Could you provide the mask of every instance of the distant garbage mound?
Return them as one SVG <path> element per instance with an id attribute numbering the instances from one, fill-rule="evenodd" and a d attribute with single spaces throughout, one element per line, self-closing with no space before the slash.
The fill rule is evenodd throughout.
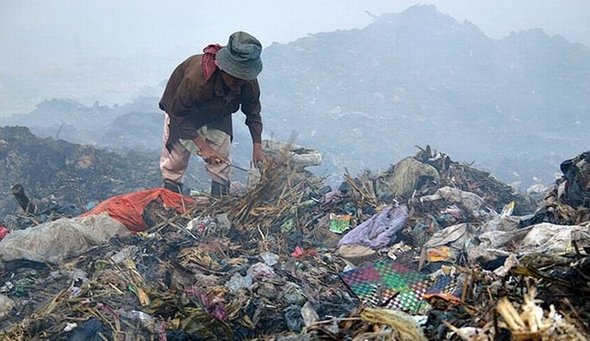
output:
<path id="1" fill-rule="evenodd" d="M 586 340 L 590 334 L 587 323 L 590 318 L 589 290 L 590 266 L 590 224 L 586 199 L 590 191 L 587 152 L 562 164 L 564 176 L 540 203 L 470 166 L 454 162 L 450 157 L 426 147 L 381 173 L 366 171 L 357 176 L 345 174 L 345 182 L 333 189 L 304 168 L 321 160 L 320 152 L 299 146 L 266 143 L 268 161 L 249 185 L 220 199 L 197 193 L 187 197 L 159 189 L 128 193 L 108 199 L 83 217 L 64 218 L 26 228 L 28 236 L 51 234 L 62 245 L 57 249 L 31 245 L 24 253 L 13 230 L 0 242 L 0 278 L 0 338 L 15 340 L 43 339 L 62 340 L 82 339 L 237 340 L 334 340 L 549 339 Z M 70 242 L 84 247 L 66 247 Z"/>
<path id="2" fill-rule="evenodd" d="M 15 213 L 16 204 L 10 193 L 13 185 L 17 183 L 24 187 L 30 197 L 45 201 L 38 206 L 39 211 L 57 205 L 61 206 L 74 205 L 81 208 L 91 201 L 102 200 L 114 195 L 156 186 L 160 183 L 160 175 L 157 166 L 157 156 L 138 153 L 131 151 L 124 155 L 98 149 L 88 145 L 71 144 L 63 140 L 36 137 L 25 127 L 0 127 L 0 192 L 7 194 L 0 197 L 0 218 L 7 214 Z"/>

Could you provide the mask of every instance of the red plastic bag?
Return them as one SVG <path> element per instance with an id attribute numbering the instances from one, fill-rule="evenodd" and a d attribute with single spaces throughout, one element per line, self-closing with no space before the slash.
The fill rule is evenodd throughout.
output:
<path id="1" fill-rule="evenodd" d="M 142 216 L 145 208 L 149 203 L 160 198 L 166 208 L 175 208 L 180 215 L 191 205 L 195 203 L 194 199 L 171 191 L 163 188 L 153 189 L 135 192 L 112 197 L 100 203 L 96 207 L 81 216 L 96 215 L 105 212 L 111 217 L 119 221 L 131 231 L 136 232 L 147 230 L 148 226 L 145 223 Z"/>

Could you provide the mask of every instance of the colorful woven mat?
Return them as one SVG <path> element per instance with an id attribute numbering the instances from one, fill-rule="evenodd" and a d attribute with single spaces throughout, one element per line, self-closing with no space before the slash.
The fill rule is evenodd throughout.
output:
<path id="1" fill-rule="evenodd" d="M 340 273 L 340 277 L 359 299 L 367 306 L 401 310 L 405 311 L 411 314 L 425 314 L 431 307 L 423 298 L 423 294 L 438 294 L 442 293 L 458 295 L 455 277 L 443 275 L 435 278 L 420 272 L 408 265 L 386 259 L 382 259 L 363 267 Z"/>

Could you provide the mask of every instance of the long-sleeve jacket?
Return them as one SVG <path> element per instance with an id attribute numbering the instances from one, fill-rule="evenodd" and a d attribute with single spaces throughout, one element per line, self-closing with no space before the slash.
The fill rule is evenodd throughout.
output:
<path id="1" fill-rule="evenodd" d="M 197 130 L 204 125 L 223 131 L 233 137 L 232 114 L 240 109 L 246 116 L 246 124 L 249 128 L 253 142 L 261 142 L 262 124 L 261 116 L 260 91 L 257 80 L 245 81 L 239 92 L 230 91 L 224 84 L 221 78 L 221 70 L 217 69 L 207 81 L 205 77 L 202 65 L 202 54 L 189 57 L 176 68 L 171 75 L 159 104 L 160 109 L 164 110 L 170 117 L 169 138 L 165 145 L 169 147 L 180 138 L 185 139 L 194 139 L 197 135 Z"/>

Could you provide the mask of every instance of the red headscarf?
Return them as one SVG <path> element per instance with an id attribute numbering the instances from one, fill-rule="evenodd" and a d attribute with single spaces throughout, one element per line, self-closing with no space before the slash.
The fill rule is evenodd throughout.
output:
<path id="1" fill-rule="evenodd" d="M 218 51 L 223 47 L 218 44 L 211 44 L 203 49 L 204 54 L 202 58 L 202 66 L 204 75 L 207 82 L 211 78 L 213 74 L 218 68 L 215 62 L 215 56 Z"/>

